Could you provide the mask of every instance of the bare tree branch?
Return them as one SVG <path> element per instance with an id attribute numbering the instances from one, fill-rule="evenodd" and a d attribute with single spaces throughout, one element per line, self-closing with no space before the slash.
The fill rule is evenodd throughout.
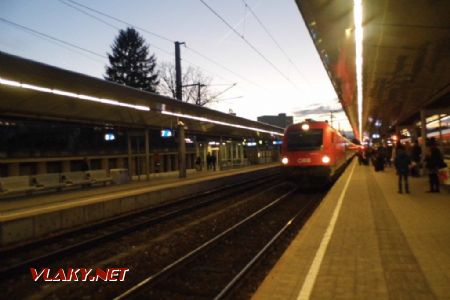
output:
<path id="1" fill-rule="evenodd" d="M 183 101 L 201 106 L 205 106 L 213 100 L 212 93 L 209 86 L 212 82 L 212 78 L 204 74 L 200 69 L 189 66 L 182 74 L 183 90 Z M 175 78 L 175 68 L 173 63 L 164 62 L 160 64 L 159 73 L 161 80 L 158 90 L 160 94 L 175 98 L 176 83 Z M 197 96 L 200 88 L 200 98 Z"/>

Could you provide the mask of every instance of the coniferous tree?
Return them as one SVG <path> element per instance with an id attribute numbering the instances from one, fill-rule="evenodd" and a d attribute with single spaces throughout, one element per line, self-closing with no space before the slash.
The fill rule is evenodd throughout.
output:
<path id="1" fill-rule="evenodd" d="M 156 65 L 156 60 L 155 55 L 149 55 L 149 47 L 145 43 L 144 38 L 133 28 L 128 28 L 125 30 L 120 30 L 112 46 L 112 54 L 108 54 L 110 66 L 106 66 L 106 73 L 104 77 L 107 80 L 139 89 L 151 92 L 156 92 L 159 83 L 158 74 L 155 69 Z"/>

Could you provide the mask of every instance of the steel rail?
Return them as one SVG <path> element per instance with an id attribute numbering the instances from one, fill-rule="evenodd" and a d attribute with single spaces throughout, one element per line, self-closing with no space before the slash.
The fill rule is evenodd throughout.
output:
<path id="1" fill-rule="evenodd" d="M 183 256 L 179 258 L 159 271 L 149 276 L 114 298 L 114 300 L 120 300 L 125 298 L 131 296 L 139 291 L 139 290 L 152 284 L 158 279 L 164 275 L 168 274 L 179 266 L 180 266 L 202 253 L 221 239 L 227 236 L 242 226 L 246 224 L 254 219 L 264 213 L 278 203 L 295 192 L 298 188 L 297 187 L 292 189 L 288 192 L 277 198 L 267 205 L 263 207 L 249 216 L 230 227 L 214 237 Z"/>
<path id="2" fill-rule="evenodd" d="M 278 231 L 267 244 L 264 245 L 261 249 L 241 270 L 217 295 L 214 300 L 224 299 L 240 281 L 251 268 L 255 266 L 256 263 L 262 259 L 267 252 L 274 244 L 284 234 L 299 217 L 301 218 L 304 217 L 305 213 L 308 213 L 310 208 L 316 204 L 316 199 L 312 199 L 304 206 Z"/>
<path id="3" fill-rule="evenodd" d="M 118 227 L 118 222 L 125 223 L 126 226 L 99 234 L 76 243 L 70 243 L 66 246 L 60 247 L 53 251 L 49 251 L 41 255 L 27 259 L 22 260 L 18 263 L 9 266 L 4 264 L 5 255 L 2 255 L 2 268 L 0 268 L 0 278 L 11 277 L 12 274 L 22 271 L 28 271 L 29 265 L 40 266 L 52 259 L 57 259 L 75 252 L 86 249 L 113 238 L 117 238 L 129 233 L 136 231 L 149 225 L 159 223 L 167 220 L 190 212 L 196 209 L 218 202 L 236 193 L 240 193 L 242 189 L 247 188 L 254 185 L 259 186 L 263 183 L 268 182 L 272 182 L 279 177 L 275 175 L 264 178 L 252 179 L 236 184 L 230 184 L 211 190 L 186 197 L 170 203 L 157 206 L 112 220 L 86 228 L 79 231 L 70 232 L 65 236 L 60 236 L 55 240 L 54 244 L 61 243 L 60 239 L 64 238 L 69 241 L 75 235 L 81 232 L 87 235 L 93 235 L 91 230 L 96 230 L 100 231 L 112 226 Z M 161 213 L 161 210 L 175 208 L 175 209 L 161 214 L 157 216 L 150 217 L 144 215 L 150 213 Z M 144 220 L 138 220 L 135 224 L 129 223 L 130 219 L 136 219 L 138 218 L 144 218 Z M 203 201 L 198 201 L 199 197 L 210 197 Z M 16 255 L 14 250 L 9 250 L 11 256 Z M 220 194 L 228 191 L 232 192 L 221 196 Z M 176 207 L 187 203 L 189 206 Z M 217 195 L 218 198 L 211 198 L 211 195 Z M 29 244 L 27 247 L 34 246 Z M 40 240 L 39 244 L 43 244 Z M 192 203 L 192 200 L 197 200 Z"/>

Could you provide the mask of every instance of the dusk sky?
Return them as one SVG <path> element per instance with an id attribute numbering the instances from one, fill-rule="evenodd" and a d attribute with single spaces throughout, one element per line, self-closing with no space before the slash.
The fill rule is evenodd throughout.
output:
<path id="1" fill-rule="evenodd" d="M 160 38 L 138 29 L 150 46 L 150 51 L 155 54 L 158 63 L 174 61 L 174 41 L 184 41 L 189 48 L 182 48 L 183 68 L 188 66 L 201 67 L 201 71 L 213 79 L 213 83 L 219 85 L 209 87 L 217 94 L 234 83 L 238 84 L 222 95 L 223 100 L 208 106 L 224 112 L 232 110 L 239 116 L 255 120 L 257 116 L 284 113 L 296 116 L 295 121 L 302 121 L 306 116 L 324 120 L 329 118 L 329 113 L 306 115 L 301 111 L 319 112 L 340 108 L 336 95 L 309 35 L 295 1 L 244 0 L 281 47 L 282 51 L 265 31 L 242 0 L 221 1 L 217 0 L 203 0 L 260 52 L 270 63 L 262 58 L 231 30 L 199 0 L 168 0 L 164 1 L 148 0 L 121 1 L 117 0 L 75 0 L 1 0 L 0 5 L 0 50 L 5 52 L 81 73 L 102 78 L 107 64 L 106 56 L 118 32 L 117 28 L 124 29 L 125 25 L 77 5 L 82 4 L 164 37 L 169 40 Z M 91 54 L 26 31 L 8 23 L 9 21 L 64 41 L 98 54 Z M 349 126 L 343 113 L 335 113 L 335 125 L 348 130 Z M 198 55 L 192 49 L 199 52 L 220 64 L 223 68 Z M 102 21 L 78 11 L 82 10 Z"/>

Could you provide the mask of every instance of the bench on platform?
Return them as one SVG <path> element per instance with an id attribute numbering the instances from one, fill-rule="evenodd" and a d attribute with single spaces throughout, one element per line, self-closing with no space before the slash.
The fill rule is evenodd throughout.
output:
<path id="1" fill-rule="evenodd" d="M 47 174 L 42 174 L 36 175 L 32 177 L 34 182 L 34 184 L 38 190 L 56 189 L 58 190 L 65 186 L 66 185 L 62 182 L 62 178 L 61 174 L 57 173 L 49 173 Z"/>
<path id="2" fill-rule="evenodd" d="M 77 171 L 75 172 L 71 172 L 63 173 L 62 176 L 62 181 L 64 182 L 65 186 L 90 185 L 91 181 L 88 177 L 85 171 Z"/>
<path id="3" fill-rule="evenodd" d="M 108 183 L 111 183 L 113 180 L 114 179 L 110 176 L 108 174 L 106 169 L 100 169 L 98 170 L 90 170 L 86 172 L 87 177 L 93 185 L 94 184 L 101 183 L 105 185 Z"/>
<path id="4" fill-rule="evenodd" d="M 34 190 L 35 190 L 35 187 L 30 184 L 30 177 L 28 176 L 11 176 L 7 177 L 0 177 L 0 193 L 1 195 L 21 193 L 29 193 Z"/>

